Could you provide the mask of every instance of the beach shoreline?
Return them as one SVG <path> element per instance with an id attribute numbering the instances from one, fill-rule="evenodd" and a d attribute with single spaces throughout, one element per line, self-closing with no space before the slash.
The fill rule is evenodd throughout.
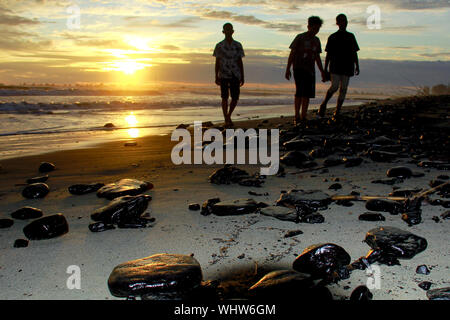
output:
<path id="1" fill-rule="evenodd" d="M 321 224 L 294 223 L 256 214 L 240 216 L 202 216 L 199 212 L 187 209 L 190 203 L 202 203 L 208 199 L 218 197 L 223 200 L 250 198 L 272 204 L 279 198 L 282 190 L 299 189 L 319 189 L 331 194 L 344 195 L 356 190 L 365 195 L 385 195 L 392 191 L 392 186 L 371 183 L 372 180 L 385 178 L 387 169 L 395 165 L 405 165 L 423 173 L 423 177 L 411 178 L 402 183 L 401 188 L 428 188 L 429 181 L 446 172 L 432 168 L 420 168 L 404 159 L 399 159 L 394 163 L 364 161 L 361 165 L 350 169 L 340 166 L 329 168 L 329 172 L 314 171 L 301 173 L 294 167 L 286 167 L 286 177 L 267 176 L 261 188 L 232 185 L 217 185 L 207 182 L 211 173 L 224 165 L 173 165 L 169 153 L 178 141 L 170 141 L 170 135 L 151 135 L 133 139 L 137 145 L 126 146 L 123 141 L 106 142 L 89 148 L 66 150 L 36 155 L 0 160 L 0 214 L 3 219 L 22 206 L 32 206 L 42 209 L 45 215 L 63 213 L 70 226 L 67 235 L 50 240 L 30 241 L 28 248 L 13 248 L 14 239 L 24 238 L 22 229 L 29 221 L 16 220 L 11 228 L 0 230 L 0 247 L 3 252 L 0 258 L 0 299 L 117 299 L 108 292 L 107 279 L 114 267 L 123 262 L 161 253 L 193 254 L 202 267 L 203 280 L 212 280 L 254 269 L 256 265 L 267 270 L 290 269 L 294 260 L 307 246 L 317 243 L 335 243 L 346 249 L 354 260 L 368 252 L 369 246 L 362 242 L 367 231 L 378 226 L 388 225 L 415 233 L 428 239 L 428 249 L 410 260 L 401 260 L 401 266 L 381 266 L 381 287 L 373 290 L 374 300 L 408 300 L 427 299 L 425 291 L 418 287 L 419 282 L 427 280 L 433 283 L 433 288 L 450 286 L 448 276 L 449 263 L 448 253 L 442 252 L 448 242 L 448 221 L 434 222 L 432 217 L 439 216 L 448 209 L 439 206 L 423 205 L 423 223 L 409 227 L 398 216 L 386 214 L 386 222 L 359 222 L 358 215 L 366 211 L 364 202 L 356 201 L 351 208 L 333 204 L 322 213 L 326 221 Z M 109 203 L 93 194 L 79 196 L 71 195 L 66 188 L 77 183 L 110 183 L 124 178 L 132 178 L 151 182 L 155 187 L 145 193 L 152 197 L 148 210 L 155 221 L 152 227 L 140 229 L 118 229 L 97 233 L 90 232 L 88 228 L 93 211 Z M 38 171 L 39 164 L 44 161 L 54 163 L 57 169 L 49 173 L 50 193 L 43 199 L 24 199 L 21 194 L 27 179 L 41 175 Z M 335 300 L 346 299 L 354 288 L 367 283 L 368 275 L 363 271 L 354 271 L 350 278 L 329 286 Z M 292 117 L 235 121 L 235 127 L 248 128 L 292 128 Z M 81 289 L 68 289 L 66 285 L 68 277 L 67 268 L 73 265 L 81 268 Z M 360 108 L 401 103 L 402 99 L 396 100 L 390 99 L 375 103 L 344 108 L 345 113 L 354 112 Z M 416 267 L 422 264 L 430 265 L 432 272 L 427 276 L 415 274 Z M 283 237 L 286 231 L 301 229 L 304 234 L 288 239 Z M 259 171 L 259 165 L 238 165 L 252 174 Z M 337 181 L 343 185 L 340 191 L 330 191 L 328 186 Z M 258 192 L 259 196 L 249 195 L 249 191 Z M 331 114 L 335 108 L 329 108 L 326 113 Z"/>

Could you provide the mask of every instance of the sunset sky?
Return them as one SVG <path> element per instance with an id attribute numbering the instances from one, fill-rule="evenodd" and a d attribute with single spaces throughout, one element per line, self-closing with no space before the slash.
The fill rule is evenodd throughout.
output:
<path id="1" fill-rule="evenodd" d="M 290 43 L 295 35 L 306 30 L 306 19 L 312 15 L 318 15 L 326 21 L 318 35 L 324 48 L 329 35 L 336 30 L 335 16 L 340 13 L 346 13 L 349 19 L 349 31 L 354 32 L 361 48 L 359 55 L 363 65 L 362 74 L 386 65 L 403 68 L 406 80 L 418 80 L 417 77 L 429 77 L 422 73 L 415 75 L 411 69 L 420 68 L 429 70 L 430 81 L 446 81 L 450 72 L 450 1 L 425 0 L 381 1 L 333 1 L 243 0 L 225 1 L 131 0 L 127 1 L 89 0 L 68 1 L 58 0 L 0 0 L 0 82 L 9 84 L 22 83 L 129 82 L 142 83 L 158 81 L 179 81 L 206 82 L 213 78 L 213 60 L 212 53 L 215 44 L 223 39 L 222 26 L 226 21 L 233 23 L 235 31 L 234 37 L 243 44 L 246 55 L 244 62 L 246 69 L 247 82 L 281 83 Z M 368 29 L 367 20 L 371 15 L 366 9 L 375 3 L 381 10 L 381 29 Z M 76 17 L 78 7 L 80 11 L 79 21 Z"/>

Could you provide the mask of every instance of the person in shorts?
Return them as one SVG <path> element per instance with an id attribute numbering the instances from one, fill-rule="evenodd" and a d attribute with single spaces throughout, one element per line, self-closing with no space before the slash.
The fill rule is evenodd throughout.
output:
<path id="1" fill-rule="evenodd" d="M 360 74 L 359 63 L 357 51 L 359 51 L 359 47 L 354 34 L 347 31 L 346 30 L 348 24 L 347 17 L 343 14 L 339 14 L 336 18 L 336 23 L 340 29 L 329 36 L 325 50 L 327 53 L 325 61 L 325 70 L 328 74 L 328 66 L 331 79 L 331 85 L 327 92 L 326 96 L 319 109 L 319 116 L 324 117 L 325 115 L 327 104 L 336 91 L 339 89 L 339 95 L 337 100 L 336 109 L 334 116 L 338 116 L 345 99 L 350 77 Z"/>
<path id="2" fill-rule="evenodd" d="M 286 69 L 285 78 L 290 81 L 291 75 L 291 66 L 293 66 L 294 77 L 296 88 L 294 109 L 295 109 L 294 125 L 298 125 L 300 121 L 306 121 L 308 107 L 310 99 L 315 97 L 315 65 L 316 63 L 322 75 L 322 80 L 325 80 L 325 75 L 320 57 L 321 49 L 321 44 L 319 39 L 316 35 L 319 31 L 323 23 L 322 19 L 316 16 L 311 16 L 308 20 L 308 31 L 297 35 L 289 47 L 291 50 Z"/>
<path id="3" fill-rule="evenodd" d="M 225 121 L 225 126 L 229 127 L 234 124 L 231 120 L 231 116 L 238 102 L 240 94 L 240 87 L 244 85 L 244 69 L 242 59 L 245 56 L 242 44 L 234 40 L 232 36 L 234 32 L 233 27 L 231 23 L 225 23 L 223 26 L 223 32 L 225 36 L 224 40 L 216 44 L 213 55 L 216 59 L 215 68 L 215 83 L 221 87 L 222 108 Z M 228 99 L 231 94 L 231 101 L 228 109 Z"/>

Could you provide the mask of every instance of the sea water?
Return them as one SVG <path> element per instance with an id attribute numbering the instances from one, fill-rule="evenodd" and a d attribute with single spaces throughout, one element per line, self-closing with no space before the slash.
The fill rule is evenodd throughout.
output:
<path id="1" fill-rule="evenodd" d="M 179 124 L 192 124 L 196 121 L 218 123 L 223 123 L 220 96 L 216 93 L 188 92 L 172 92 L 133 96 L 59 95 L 38 94 L 32 95 L 16 95 L 0 96 L 0 159 L 43 153 L 58 150 L 93 146 L 98 143 L 116 140 L 128 140 L 154 134 L 169 134 Z M 271 94 L 252 94 L 248 96 L 242 93 L 238 105 L 233 114 L 233 121 L 293 115 L 293 93 L 279 92 Z M 322 98 L 311 99 L 310 110 L 317 109 Z M 360 101 L 347 100 L 346 105 L 360 105 Z M 112 123 L 114 128 L 105 128 L 106 123 Z M 333 99 L 329 107 L 335 106 Z"/>

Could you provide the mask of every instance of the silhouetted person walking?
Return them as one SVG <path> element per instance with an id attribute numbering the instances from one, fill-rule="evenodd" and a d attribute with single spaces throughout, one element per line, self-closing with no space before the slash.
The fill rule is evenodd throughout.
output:
<path id="1" fill-rule="evenodd" d="M 212 55 L 216 57 L 215 72 L 215 83 L 220 86 L 221 90 L 222 106 L 223 113 L 225 120 L 225 126 L 232 126 L 231 116 L 238 102 L 240 93 L 240 88 L 244 83 L 244 69 L 242 59 L 245 56 L 242 44 L 234 40 L 232 36 L 234 32 L 233 27 L 231 23 L 224 23 L 222 32 L 225 34 L 225 39 L 217 44 Z M 231 94 L 231 101 L 228 110 L 228 98 Z"/>
<path id="2" fill-rule="evenodd" d="M 307 112 L 310 98 L 315 98 L 315 63 L 322 74 L 322 80 L 325 76 L 320 57 L 320 53 L 322 52 L 320 40 L 316 35 L 319 31 L 323 23 L 322 19 L 316 16 L 311 16 L 308 20 L 308 31 L 304 33 L 297 35 L 290 46 L 291 51 L 288 60 L 285 77 L 289 81 L 291 77 L 290 67 L 293 66 L 294 77 L 296 88 L 294 109 L 295 113 L 294 124 L 296 125 L 301 121 L 306 121 Z M 301 108 L 301 116 L 300 113 L 300 106 Z"/>
<path id="3" fill-rule="evenodd" d="M 359 64 L 357 51 L 360 51 L 355 36 L 351 33 L 346 31 L 348 23 L 347 18 L 344 14 L 339 14 L 336 18 L 336 23 L 339 27 L 339 30 L 329 36 L 325 50 L 327 53 L 325 61 L 325 71 L 328 72 L 328 66 L 331 77 L 331 85 L 324 100 L 321 105 L 319 110 L 319 114 L 321 117 L 325 116 L 326 108 L 328 102 L 339 87 L 339 94 L 336 107 L 335 116 L 339 115 L 342 106 L 344 102 L 350 77 L 354 75 L 359 75 Z"/>

